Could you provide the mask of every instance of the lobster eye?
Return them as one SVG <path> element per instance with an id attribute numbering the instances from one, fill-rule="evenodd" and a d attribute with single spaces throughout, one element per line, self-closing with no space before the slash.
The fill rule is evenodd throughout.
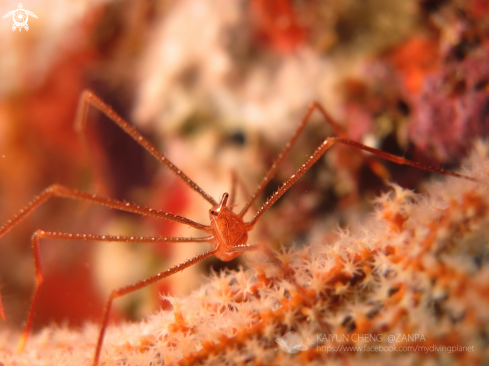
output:
<path id="1" fill-rule="evenodd" d="M 212 209 L 209 210 L 209 211 L 211 215 L 216 215 L 216 211 Z"/>

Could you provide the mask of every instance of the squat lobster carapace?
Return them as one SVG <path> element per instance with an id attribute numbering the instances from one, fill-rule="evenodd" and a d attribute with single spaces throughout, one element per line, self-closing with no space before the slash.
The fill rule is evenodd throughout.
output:
<path id="1" fill-rule="evenodd" d="M 164 212 L 147 207 L 88 193 L 56 184 L 49 187 L 36 197 L 15 216 L 0 228 L 0 238 L 45 202 L 52 197 L 61 197 L 79 200 L 145 216 L 150 216 L 184 224 L 205 232 L 207 236 L 193 238 L 187 237 L 147 237 L 77 234 L 37 230 L 32 239 L 36 281 L 35 288 L 25 327 L 19 343 L 19 350 L 23 349 L 32 325 L 40 288 L 43 281 L 40 256 L 40 238 L 71 240 L 158 243 L 205 242 L 212 244 L 210 250 L 169 269 L 125 287 L 112 291 L 106 303 L 93 360 L 93 365 L 98 365 L 113 300 L 170 276 L 213 255 L 224 261 L 228 261 L 247 251 L 259 249 L 264 251 L 281 270 L 287 270 L 264 243 L 248 243 L 248 235 L 260 218 L 320 157 L 336 143 L 344 144 L 359 150 L 363 150 L 384 159 L 400 164 L 472 181 L 477 181 L 470 177 L 427 166 L 375 149 L 345 138 L 338 126 L 318 103 L 312 104 L 292 136 L 255 191 L 239 213 L 233 212 L 234 205 L 235 179 L 230 194 L 224 193 L 219 203 L 194 182 L 133 127 L 119 116 L 113 109 L 90 91 L 83 91 L 75 124 L 76 129 L 82 134 L 85 129 L 86 119 L 89 106 L 93 106 L 102 112 L 166 167 L 181 179 L 189 187 L 198 193 L 212 205 L 209 211 L 210 225 L 204 225 L 178 215 Z M 319 111 L 327 121 L 335 129 L 339 136 L 326 138 L 304 164 L 268 198 L 248 223 L 243 220 L 244 216 L 274 176 L 281 164 L 288 155 L 315 110 Z M 373 170 L 383 177 L 387 175 L 379 164 L 370 158 L 366 158 Z"/>

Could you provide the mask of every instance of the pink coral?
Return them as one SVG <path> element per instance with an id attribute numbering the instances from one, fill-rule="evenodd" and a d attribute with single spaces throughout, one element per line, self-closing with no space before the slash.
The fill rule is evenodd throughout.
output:
<path id="1" fill-rule="evenodd" d="M 421 151 L 432 150 L 434 156 L 440 161 L 448 162 L 466 154 L 472 140 L 478 136 L 485 136 L 489 134 L 489 93 L 487 87 L 489 76 L 489 43 L 486 42 L 478 51 L 470 55 L 460 63 L 449 65 L 426 77 L 419 93 L 412 98 L 413 116 L 409 125 L 409 137 Z"/>

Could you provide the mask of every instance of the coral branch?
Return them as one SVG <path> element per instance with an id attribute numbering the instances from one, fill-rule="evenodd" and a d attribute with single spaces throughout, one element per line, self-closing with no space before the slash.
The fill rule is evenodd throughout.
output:
<path id="1" fill-rule="evenodd" d="M 425 197 L 394 185 L 392 190 L 375 201 L 376 215 L 355 233 L 343 232 L 336 243 L 310 245 L 277 255 L 294 271 L 298 288 L 260 252 L 249 269 L 214 274 L 200 289 L 183 299 L 167 297 L 173 307 L 173 311 L 162 311 L 139 323 L 114 325 L 107 328 L 107 334 L 100 360 L 107 365 L 206 364 L 317 364 L 332 359 L 388 364 L 406 361 L 417 364 L 432 362 L 442 364 L 476 364 L 488 359 L 485 336 L 489 323 L 487 308 L 489 304 L 489 264 L 487 239 L 489 224 L 489 198 L 487 191 L 489 164 L 485 159 L 488 147 L 481 144 L 471 161 L 472 169 L 467 174 L 485 182 L 480 184 L 453 178 L 429 185 Z M 80 332 L 56 327 L 47 328 L 32 337 L 23 353 L 13 354 L 13 335 L 4 329 L 0 333 L 0 360 L 6 364 L 91 364 L 99 325 L 89 324 Z M 300 342 L 287 350 L 287 342 Z"/>

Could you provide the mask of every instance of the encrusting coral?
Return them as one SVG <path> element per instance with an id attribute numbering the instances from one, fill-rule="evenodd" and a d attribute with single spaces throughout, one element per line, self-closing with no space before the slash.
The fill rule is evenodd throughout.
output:
<path id="1" fill-rule="evenodd" d="M 277 256 L 290 270 L 285 272 L 269 262 L 263 253 L 255 253 L 248 269 L 216 273 L 196 291 L 186 298 L 168 298 L 174 308 L 170 311 L 161 311 L 140 322 L 113 325 L 108 328 L 101 355 L 101 364 L 112 365 L 206 364 L 210 365 L 275 364 L 369 364 L 481 364 L 489 359 L 487 344 L 489 324 L 489 261 L 487 239 L 489 223 L 489 196 L 486 191 L 489 180 L 488 145 L 478 144 L 469 167 L 462 173 L 478 178 L 480 184 L 458 179 L 441 177 L 440 182 L 427 185 L 427 194 L 421 195 L 392 184 L 392 190 L 376 199 L 375 215 L 360 228 L 341 231 L 336 243 L 320 243 L 278 252 Z M 87 365 L 91 362 L 99 328 L 97 324 L 88 324 L 80 332 L 55 326 L 45 329 L 29 338 L 25 352 L 14 354 L 15 335 L 5 330 L 0 331 L 0 365 Z"/>

